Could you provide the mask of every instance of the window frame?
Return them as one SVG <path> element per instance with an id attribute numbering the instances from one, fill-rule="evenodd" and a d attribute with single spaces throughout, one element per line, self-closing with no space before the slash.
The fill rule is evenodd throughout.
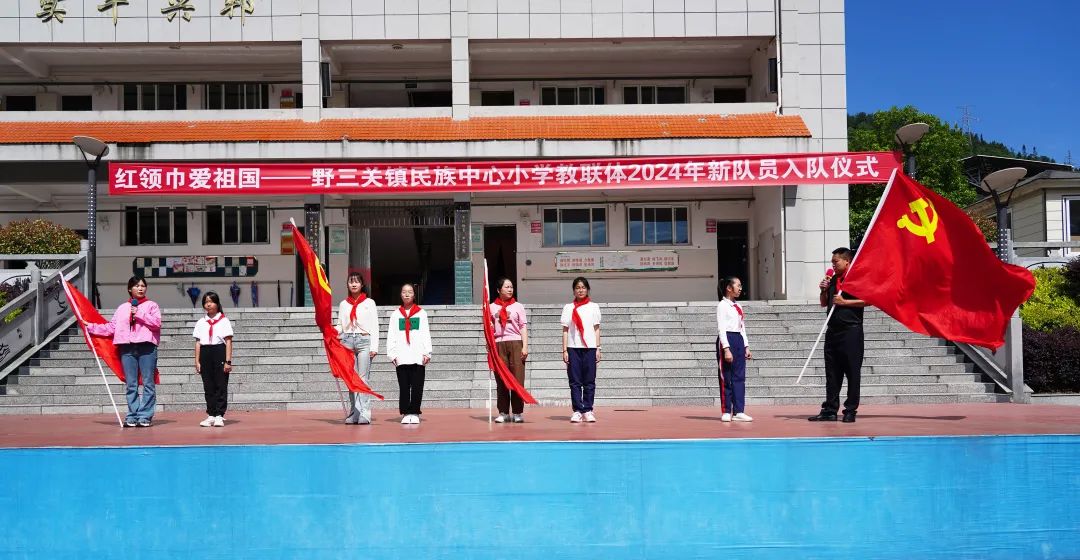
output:
<path id="1" fill-rule="evenodd" d="M 272 240 L 269 226 L 270 214 L 270 206 L 266 204 L 208 204 L 203 207 L 203 222 L 202 233 L 203 245 L 209 247 L 247 245 L 269 245 Z M 211 242 L 209 232 L 210 222 L 212 216 L 217 219 L 220 232 L 220 242 Z M 235 223 L 233 232 L 226 231 L 226 213 L 235 211 Z M 260 223 L 260 214 L 266 217 L 262 220 L 265 225 L 265 240 L 260 240 L 257 235 Z M 246 224 L 250 232 L 250 241 L 245 241 L 245 213 L 249 216 L 250 224 Z M 236 241 L 230 241 L 230 233 L 234 234 Z"/>
<path id="2" fill-rule="evenodd" d="M 686 84 L 659 83 L 657 84 L 639 84 L 623 85 L 622 90 L 623 98 L 622 103 L 625 105 L 634 105 L 685 104 L 689 103 L 690 96 L 688 88 Z M 660 97 L 660 90 L 665 88 L 681 89 L 683 98 L 682 102 L 661 103 L 659 99 Z M 627 101 L 627 90 L 635 90 L 635 100 L 632 102 Z M 650 92 L 650 101 L 643 101 L 645 95 L 642 93 L 646 90 Z"/>
<path id="3" fill-rule="evenodd" d="M 539 87 L 539 104 L 549 106 L 559 106 L 602 105 L 607 104 L 607 96 L 606 87 L 602 85 L 588 84 L 582 84 L 573 86 L 561 85 L 543 85 Z M 574 98 L 573 103 L 561 103 L 559 100 L 559 90 L 573 90 L 573 94 Z M 555 103 L 544 103 L 544 90 L 553 90 Z M 591 98 L 590 103 L 581 103 L 582 90 L 590 90 Z M 597 92 L 599 91 L 600 103 L 597 103 Z"/>
<path id="4" fill-rule="evenodd" d="M 1063 227 L 1062 234 L 1062 238 L 1063 242 L 1071 242 L 1070 230 L 1074 227 L 1080 228 L 1080 224 L 1073 224 L 1071 219 L 1070 210 L 1070 204 L 1074 203 L 1080 206 L 1080 195 L 1066 195 L 1062 197 L 1062 223 Z M 1073 256 L 1080 255 L 1080 248 L 1065 248 L 1063 252 L 1065 256 Z"/>
<path id="5" fill-rule="evenodd" d="M 212 82 L 204 84 L 201 108 L 205 110 L 219 110 L 224 111 L 269 109 L 271 97 L 269 83 L 255 82 Z M 248 107 L 248 101 L 253 97 L 252 101 L 256 106 Z M 212 97 L 217 97 L 217 101 L 212 101 Z M 229 105 L 235 103 L 235 108 Z M 212 90 L 217 87 L 216 93 Z"/>
<path id="6" fill-rule="evenodd" d="M 672 204 L 663 204 L 659 205 L 644 203 L 642 204 L 632 204 L 626 206 L 626 246 L 631 247 L 683 247 L 692 245 L 693 236 L 692 234 L 690 205 Z M 648 223 L 645 215 L 647 210 L 655 210 L 659 209 L 671 209 L 671 243 L 648 243 L 645 224 Z M 631 214 L 632 210 L 642 210 L 642 217 L 641 242 L 637 243 L 631 240 Z M 678 210 L 684 210 L 686 214 L 686 242 L 677 241 L 677 218 Z"/>
<path id="7" fill-rule="evenodd" d="M 583 248 L 610 247 L 610 211 L 606 205 L 572 205 L 570 206 L 547 206 L 541 207 L 540 215 L 542 225 L 541 246 L 547 248 Z M 562 215 L 564 210 L 587 210 L 589 214 L 589 244 L 582 244 L 566 245 L 563 240 L 563 220 Z M 547 240 L 547 217 L 547 211 L 557 211 L 556 226 L 556 244 L 549 244 Z M 599 221 L 594 218 L 598 210 L 603 211 L 603 243 L 596 243 L 597 231 L 595 225 Z"/>
<path id="8" fill-rule="evenodd" d="M 187 110 L 188 102 L 187 84 L 177 83 L 126 83 L 121 86 L 120 101 L 123 110 L 128 111 L 134 110 L 141 111 L 166 111 Z M 172 107 L 161 107 L 163 87 L 172 87 Z M 127 103 L 128 88 L 135 88 L 134 94 L 135 108 L 128 108 Z M 143 102 L 150 93 L 146 88 L 152 88 L 153 107 L 147 108 Z"/>
<path id="9" fill-rule="evenodd" d="M 188 244 L 188 225 L 187 218 L 189 210 L 188 206 L 150 206 L 124 205 L 121 216 L 121 245 L 132 247 L 155 246 L 179 246 Z M 141 239 L 143 226 L 140 222 L 144 213 L 153 219 L 152 229 L 154 233 L 154 243 L 145 242 Z M 165 243 L 158 242 L 158 234 L 162 228 L 158 221 L 163 212 L 169 221 L 167 229 L 169 236 L 169 241 Z M 130 224 L 129 212 L 135 215 L 134 231 L 135 243 L 130 243 L 128 228 Z M 178 242 L 178 224 L 182 224 L 184 241 Z"/>

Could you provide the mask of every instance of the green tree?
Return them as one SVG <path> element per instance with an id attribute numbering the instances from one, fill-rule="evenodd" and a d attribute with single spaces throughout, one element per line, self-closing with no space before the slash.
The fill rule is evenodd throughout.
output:
<path id="1" fill-rule="evenodd" d="M 922 183 L 961 207 L 971 204 L 978 198 L 976 191 L 969 185 L 961 169 L 960 160 L 971 154 L 971 141 L 960 129 L 942 122 L 937 116 L 921 112 L 912 105 L 870 113 L 859 113 L 849 117 L 849 146 L 852 151 L 889 151 L 897 149 L 894 138 L 895 132 L 901 126 L 915 122 L 926 122 L 931 129 L 914 147 L 916 166 L 916 178 Z M 849 189 L 849 224 L 852 243 L 857 246 L 862 240 L 885 185 L 851 185 Z"/>

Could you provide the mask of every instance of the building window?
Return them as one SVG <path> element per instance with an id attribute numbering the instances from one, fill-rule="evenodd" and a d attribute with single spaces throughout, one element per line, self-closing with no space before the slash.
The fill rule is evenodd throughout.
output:
<path id="1" fill-rule="evenodd" d="M 1080 198 L 1066 198 L 1064 201 L 1064 241 L 1069 242 L 1080 242 Z M 1068 248 L 1066 254 L 1080 254 L 1080 248 Z"/>
<path id="2" fill-rule="evenodd" d="M 689 243 L 688 208 L 684 206 L 678 207 L 631 207 L 627 209 L 628 236 L 627 245 L 680 245 Z"/>
<path id="3" fill-rule="evenodd" d="M 512 90 L 508 91 L 481 91 L 481 106 L 511 106 L 515 105 L 515 92 Z"/>
<path id="4" fill-rule="evenodd" d="M 547 247 L 590 246 L 603 246 L 607 245 L 606 209 L 602 207 L 592 208 L 544 208 L 543 244 Z"/>
<path id="5" fill-rule="evenodd" d="M 77 96 L 67 95 L 61 96 L 61 111 L 92 111 L 92 96 L 88 95 L 81 95 Z"/>
<path id="6" fill-rule="evenodd" d="M 259 109 L 269 109 L 269 84 L 224 83 L 226 84 L 206 84 L 206 94 L 203 108 L 210 110 Z"/>
<path id="7" fill-rule="evenodd" d="M 205 245 L 269 243 L 269 210 L 267 206 L 231 206 L 209 205 L 205 208 Z"/>
<path id="8" fill-rule="evenodd" d="M 5 97 L 4 98 L 4 109 L 7 111 L 36 111 L 36 98 L 32 95 L 22 96 L 10 95 Z"/>
<path id="9" fill-rule="evenodd" d="M 714 103 L 746 103 L 746 92 L 745 88 L 714 88 L 713 93 L 713 99 Z"/>
<path id="10" fill-rule="evenodd" d="M 678 104 L 686 102 L 686 88 L 682 86 L 628 86 L 623 88 L 624 98 L 624 104 Z"/>
<path id="11" fill-rule="evenodd" d="M 601 87 L 541 87 L 541 105 L 601 105 L 605 103 L 605 90 Z"/>
<path id="12" fill-rule="evenodd" d="M 408 93 L 409 107 L 448 107 L 452 106 L 452 90 L 427 90 L 423 91 L 411 90 Z"/>
<path id="13" fill-rule="evenodd" d="M 779 75 L 778 58 L 770 58 L 768 68 L 768 85 L 770 94 L 774 94 L 778 93 L 779 83 Z"/>
<path id="14" fill-rule="evenodd" d="M 125 84 L 123 91 L 124 110 L 187 110 L 187 86 L 183 84 Z"/>
<path id="15" fill-rule="evenodd" d="M 152 245 L 182 245 L 187 244 L 187 207 L 144 207 L 126 206 L 124 210 L 124 244 L 129 246 Z"/>

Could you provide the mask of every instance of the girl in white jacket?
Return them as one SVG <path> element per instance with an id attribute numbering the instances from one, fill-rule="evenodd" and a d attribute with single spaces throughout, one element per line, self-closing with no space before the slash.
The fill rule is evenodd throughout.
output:
<path id="1" fill-rule="evenodd" d="M 338 329 L 342 344 L 354 352 L 356 372 L 363 381 L 370 385 L 371 360 L 379 353 L 379 329 L 376 304 L 372 299 L 367 297 L 367 292 L 359 272 L 350 272 L 347 279 L 348 297 L 339 304 L 338 317 Z M 350 392 L 351 409 L 345 420 L 345 424 L 370 424 L 372 416 L 372 397 L 366 393 Z"/>
<path id="2" fill-rule="evenodd" d="M 402 306 L 391 313 L 387 330 L 387 355 L 395 366 L 399 385 L 399 410 L 402 415 L 401 424 L 419 424 L 425 374 L 425 366 L 431 359 L 432 348 L 427 314 L 415 301 L 415 291 L 412 284 L 403 284 L 401 291 Z"/>

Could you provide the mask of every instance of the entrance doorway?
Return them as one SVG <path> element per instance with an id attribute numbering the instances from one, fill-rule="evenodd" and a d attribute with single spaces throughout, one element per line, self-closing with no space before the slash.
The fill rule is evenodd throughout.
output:
<path id="1" fill-rule="evenodd" d="M 718 287 L 723 278 L 730 276 L 738 277 L 741 281 L 743 288 L 741 299 L 752 299 L 752 289 L 749 278 L 749 231 L 747 222 L 717 222 L 717 231 Z M 718 293 L 718 298 L 724 295 Z"/>
<path id="2" fill-rule="evenodd" d="M 495 298 L 498 287 L 496 283 L 501 277 L 509 278 L 515 285 L 515 297 L 518 297 L 517 289 L 519 285 L 516 269 L 516 225 L 492 225 L 484 227 L 484 256 L 487 261 L 489 293 L 491 298 Z"/>
<path id="3" fill-rule="evenodd" d="M 442 228 L 372 228 L 370 240 L 371 268 L 371 295 L 380 305 L 392 305 L 400 303 L 400 288 L 405 282 L 416 285 L 417 301 L 422 305 L 454 304 L 454 293 L 453 228 Z"/>

